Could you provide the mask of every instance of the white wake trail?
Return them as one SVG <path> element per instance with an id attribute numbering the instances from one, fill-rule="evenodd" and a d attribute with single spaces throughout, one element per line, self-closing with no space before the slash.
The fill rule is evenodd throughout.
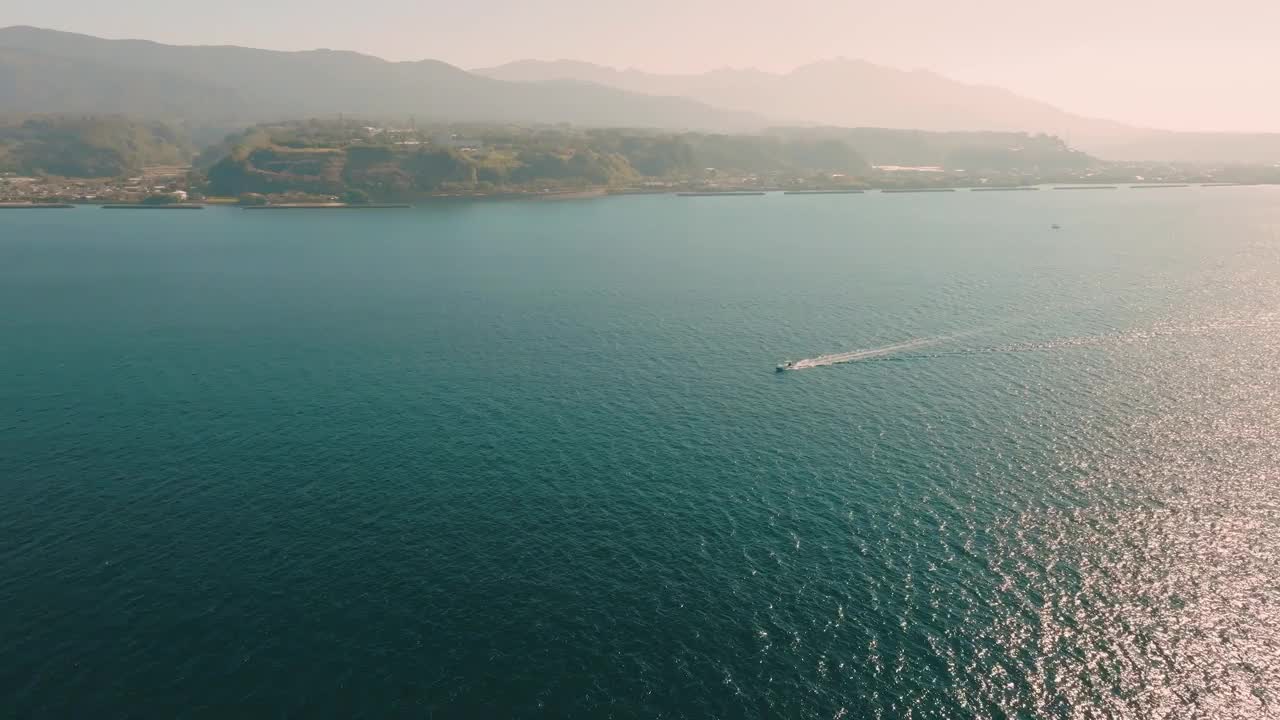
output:
<path id="1" fill-rule="evenodd" d="M 915 350 L 935 345 L 951 339 L 951 336 L 945 337 L 917 339 L 876 348 L 840 353 L 823 355 L 816 357 L 792 362 L 780 367 L 787 370 L 799 370 L 851 362 L 881 357 L 911 350 Z"/>

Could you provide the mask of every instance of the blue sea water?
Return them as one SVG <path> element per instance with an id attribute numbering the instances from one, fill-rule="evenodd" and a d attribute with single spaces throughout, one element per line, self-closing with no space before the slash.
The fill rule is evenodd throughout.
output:
<path id="1" fill-rule="evenodd" d="M 582 202 L 447 203 L 390 212 L 197 212 L 11 211 L 0 214 L 0 715 L 19 718 L 440 717 L 886 718 L 1267 718 L 1280 713 L 1280 192 L 1268 187 L 1136 191 L 710 198 L 624 197 Z M 777 362 L 917 341 L 910 349 L 835 366 L 775 374 Z"/>

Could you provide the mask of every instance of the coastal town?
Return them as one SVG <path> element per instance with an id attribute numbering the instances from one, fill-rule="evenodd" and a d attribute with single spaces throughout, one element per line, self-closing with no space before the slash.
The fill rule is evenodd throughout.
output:
<path id="1" fill-rule="evenodd" d="M 0 174 L 0 204 L 69 203 L 75 204 L 140 203 L 150 197 L 163 196 L 179 203 L 204 200 L 203 196 L 190 190 L 190 166 L 159 166 L 147 168 L 142 174 L 131 177 L 109 178 L 82 178 L 51 176 L 24 176 L 13 173 Z"/>
<path id="2" fill-rule="evenodd" d="M 199 136 L 167 123 L 114 116 L 41 116 L 0 123 L 0 207 L 43 207 L 84 204 L 175 209 L 227 203 L 255 207 L 387 207 L 445 198 L 577 198 L 622 194 L 683 194 L 940 191 L 1079 186 L 1155 186 L 1280 183 L 1280 166 L 1263 164 L 1116 162 L 1094 157 L 1051 135 L 1010 132 L 937 133 L 876 128 L 777 128 L 753 133 L 727 134 L 545 125 L 444 124 L 419 126 L 412 117 L 396 122 L 378 122 L 342 116 L 281 121 Z"/>
<path id="3" fill-rule="evenodd" d="M 117 118 L 34 118 L 0 131 L 0 207 L 42 207 L 85 204 L 166 208 L 200 207 L 210 203 L 255 206 L 393 206 L 439 198 L 576 198 L 622 194 L 706 195 L 781 192 L 904 192 L 1134 186 L 1143 188 L 1188 185 L 1280 183 L 1280 165 L 1109 162 L 1088 155 L 1051 136 L 1020 133 L 925 133 L 865 128 L 828 130 L 784 127 L 764 134 L 729 135 L 541 126 L 456 126 L 376 125 L 340 118 L 281 122 L 248 127 L 197 153 L 197 144 L 169 126 Z M 72 157 L 65 149 L 97 142 L 93 155 Z"/>

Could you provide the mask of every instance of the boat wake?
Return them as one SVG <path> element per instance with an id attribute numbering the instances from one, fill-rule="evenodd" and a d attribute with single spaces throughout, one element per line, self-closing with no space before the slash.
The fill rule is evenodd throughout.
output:
<path id="1" fill-rule="evenodd" d="M 778 366 L 777 371 L 800 370 L 873 359 L 908 351 L 921 349 L 941 343 L 951 338 L 947 337 L 917 339 L 875 348 L 841 353 L 822 355 L 818 357 L 788 362 Z"/>
<path id="2" fill-rule="evenodd" d="M 1067 337 L 1045 340 L 1016 342 L 1000 345 L 914 354 L 908 357 L 915 359 L 994 354 L 1048 352 L 1126 344 L 1156 342 L 1166 338 L 1193 335 L 1211 336 L 1218 333 L 1231 332 L 1243 329 L 1280 328 L 1280 315 L 1263 315 L 1257 317 L 1216 319 L 1190 323 L 1160 323 L 1147 327 L 1098 334 Z M 778 372 L 807 369 L 846 363 L 883 359 L 911 351 L 915 351 L 986 332 L 985 329 L 949 335 L 917 339 L 870 349 L 823 355 L 817 357 L 783 363 L 776 368 Z"/>

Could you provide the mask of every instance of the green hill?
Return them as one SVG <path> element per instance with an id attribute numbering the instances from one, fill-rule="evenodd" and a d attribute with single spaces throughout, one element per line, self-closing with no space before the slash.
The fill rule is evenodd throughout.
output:
<path id="1" fill-rule="evenodd" d="M 475 192 L 629 186 L 646 180 L 697 181 L 709 177 L 803 177 L 820 175 L 863 176 L 870 166 L 853 148 L 838 139 L 789 139 L 772 136 L 675 133 L 599 129 L 582 131 L 544 127 L 472 127 L 462 142 L 446 132 L 447 142 L 391 140 L 391 130 L 372 136 L 356 122 L 312 121 L 254 127 L 227 141 L 218 150 L 223 156 L 207 168 L 210 190 L 219 195 L 303 193 L 333 195 L 356 189 L 383 200 L 437 192 Z M 403 131 L 396 138 L 418 134 Z"/>
<path id="2" fill-rule="evenodd" d="M 818 128 L 781 128 L 770 130 L 770 134 L 793 140 L 836 140 L 856 148 L 876 165 L 935 166 L 953 170 L 962 169 L 979 172 L 1014 172 L 1044 174 L 1088 168 L 1098 163 L 1096 159 L 1070 147 L 1060 138 L 1047 135 L 1011 132 L 936 132 L 879 128 L 855 128 L 822 127 Z"/>

